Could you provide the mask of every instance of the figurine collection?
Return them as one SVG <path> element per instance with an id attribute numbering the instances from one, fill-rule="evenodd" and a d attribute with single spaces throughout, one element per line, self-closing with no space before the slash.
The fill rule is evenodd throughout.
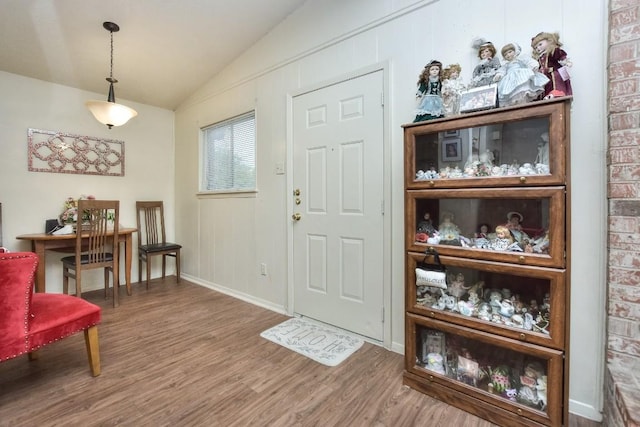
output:
<path id="1" fill-rule="evenodd" d="M 418 79 L 416 96 L 417 104 L 413 123 L 461 114 L 461 105 L 466 94 L 474 92 L 474 97 L 467 97 L 465 112 L 483 108 L 504 107 L 558 97 L 572 95 L 569 70 L 572 64 L 562 46 L 558 33 L 540 32 L 531 39 L 531 56 L 528 60 L 521 58 L 521 46 L 514 42 L 505 44 L 500 51 L 502 62 L 497 56 L 498 51 L 491 41 L 481 38 L 476 38 L 471 42 L 479 60 L 473 70 L 471 80 L 465 85 L 460 76 L 462 70 L 459 64 L 451 64 L 446 67 L 438 60 L 432 60 L 426 64 Z M 490 96 L 490 91 L 476 91 L 480 88 L 496 86 L 497 99 L 490 101 L 477 98 Z M 475 102 L 479 103 L 474 107 Z"/>
<path id="2" fill-rule="evenodd" d="M 546 363 L 542 360 L 524 355 L 505 349 L 493 347 L 479 342 L 472 341 L 461 336 L 447 334 L 440 331 L 423 328 L 420 332 L 422 347 L 417 364 L 432 372 L 449 377 L 468 385 L 481 389 L 510 401 L 516 402 L 545 412 L 547 405 L 547 374 L 544 367 Z"/>

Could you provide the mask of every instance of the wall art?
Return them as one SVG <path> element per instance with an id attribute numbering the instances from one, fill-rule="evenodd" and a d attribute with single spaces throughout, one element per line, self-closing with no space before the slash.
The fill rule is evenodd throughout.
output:
<path id="1" fill-rule="evenodd" d="M 77 135 L 67 133 L 34 129 L 29 128 L 28 133 L 28 171 L 40 172 L 98 175 L 113 176 L 125 176 L 125 160 L 124 141 Z"/>

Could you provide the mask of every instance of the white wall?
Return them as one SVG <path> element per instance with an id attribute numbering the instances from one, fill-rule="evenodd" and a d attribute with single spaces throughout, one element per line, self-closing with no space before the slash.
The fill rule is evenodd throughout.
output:
<path id="1" fill-rule="evenodd" d="M 290 214 L 287 210 L 288 187 L 286 176 L 274 174 L 275 163 L 287 161 L 287 96 L 296 91 L 384 61 L 390 63 L 389 90 L 386 105 L 390 112 L 391 171 L 387 177 L 391 184 L 392 254 L 386 265 L 391 270 L 390 347 L 402 352 L 404 343 L 403 143 L 401 125 L 412 120 L 417 76 L 428 61 L 436 58 L 445 64 L 460 63 L 467 82 L 478 59 L 470 46 L 472 38 L 479 35 L 492 41 L 498 49 L 508 42 L 518 42 L 528 57 L 530 39 L 540 31 L 558 31 L 573 62 L 572 153 L 573 212 L 572 237 L 572 299 L 570 411 L 599 420 L 602 397 L 603 342 L 604 326 L 605 228 L 606 222 L 604 173 L 605 123 L 605 78 L 593 70 L 605 70 L 607 1 L 591 2 L 588 8 L 580 0 L 542 0 L 535 2 L 507 0 L 452 0 L 430 1 L 354 0 L 311 0 L 184 103 L 176 112 L 176 191 L 177 239 L 185 245 L 184 272 L 194 280 L 277 310 L 288 310 L 287 241 Z M 257 112 L 258 192 L 254 198 L 197 198 L 199 128 L 255 108 Z M 260 276 L 259 263 L 268 263 L 270 275 Z"/>
<path id="2" fill-rule="evenodd" d="M 0 72 L 0 198 L 3 217 L 3 244 L 12 251 L 31 250 L 30 242 L 14 239 L 17 235 L 44 232 L 45 220 L 57 217 L 62 211 L 65 198 L 91 194 L 101 199 L 120 199 L 120 224 L 136 227 L 135 200 L 164 200 L 167 205 L 168 236 L 174 238 L 174 112 L 167 110 L 128 102 L 122 99 L 117 100 L 137 110 L 139 115 L 124 126 L 109 129 L 95 120 L 83 103 L 90 99 L 105 99 L 108 87 L 105 82 L 105 93 L 97 94 L 3 72 Z M 27 156 L 27 132 L 29 128 L 125 141 L 125 173 L 123 177 L 34 172 L 28 171 Z M 46 254 L 46 291 L 62 292 L 62 272 L 60 258 L 67 255 L 49 251 Z M 83 290 L 99 289 L 104 285 L 101 271 L 91 275 L 83 275 Z M 132 278 L 137 282 L 137 252 L 134 252 Z M 121 283 L 124 283 L 124 270 L 121 264 Z M 158 268 L 153 268 L 152 276 L 158 276 Z"/>

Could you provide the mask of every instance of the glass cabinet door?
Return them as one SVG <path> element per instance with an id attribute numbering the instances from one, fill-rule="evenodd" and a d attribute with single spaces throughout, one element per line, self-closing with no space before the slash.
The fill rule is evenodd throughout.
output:
<path id="1" fill-rule="evenodd" d="M 475 261 L 443 256 L 437 258 L 444 268 L 445 282 L 431 282 L 426 278 L 430 271 L 443 271 L 436 263 L 434 254 L 408 252 L 406 263 L 406 310 L 419 315 L 442 320 L 497 334 L 524 342 L 529 342 L 562 350 L 565 346 L 564 321 L 565 294 L 564 270 L 536 267 L 526 267 L 482 261 Z"/>
<path id="2" fill-rule="evenodd" d="M 529 344 L 525 345 L 506 339 L 498 339 L 488 334 L 479 334 L 469 329 L 434 320 L 407 314 L 408 341 L 406 351 L 408 371 L 437 384 L 472 395 L 490 405 L 494 405 L 543 424 L 561 425 L 562 413 L 560 407 L 563 377 L 562 352 Z"/>
<path id="3" fill-rule="evenodd" d="M 555 100 L 498 110 L 480 115 L 463 115 L 447 120 L 405 125 L 404 131 L 405 143 L 405 173 L 406 187 L 414 189 L 427 188 L 487 186 L 557 185 L 565 182 L 565 165 L 567 154 L 566 134 L 568 101 Z"/>
<path id="4" fill-rule="evenodd" d="M 524 188 L 517 191 L 508 188 L 458 189 L 454 191 L 443 189 L 425 191 L 413 190 L 406 191 L 406 246 L 408 251 L 421 252 L 432 246 L 442 255 L 507 262 L 521 264 L 565 268 L 565 192 L 564 187 L 545 187 L 541 188 Z"/>

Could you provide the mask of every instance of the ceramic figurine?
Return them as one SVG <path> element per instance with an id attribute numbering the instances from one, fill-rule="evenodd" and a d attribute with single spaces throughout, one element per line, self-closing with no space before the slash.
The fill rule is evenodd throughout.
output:
<path id="1" fill-rule="evenodd" d="M 496 53 L 496 49 L 492 43 L 481 38 L 477 38 L 472 41 L 472 47 L 476 49 L 481 62 L 474 68 L 472 75 L 472 79 L 469 85 L 471 87 L 477 87 L 489 85 L 493 83 L 496 74 L 501 65 L 499 60 L 495 57 Z"/>
<path id="2" fill-rule="evenodd" d="M 493 389 L 494 393 L 502 395 L 507 389 L 511 388 L 511 384 L 509 376 L 510 368 L 505 365 L 501 365 L 490 371 L 492 372 L 490 374 L 491 382 Z"/>
<path id="3" fill-rule="evenodd" d="M 537 395 L 541 411 L 545 411 L 547 404 L 547 375 L 543 375 L 537 380 L 536 387 Z"/>
<path id="4" fill-rule="evenodd" d="M 520 376 L 521 387 L 518 392 L 518 400 L 526 404 L 533 406 L 537 405 L 539 401 L 538 393 L 536 388 L 538 380 L 544 376 L 544 371 L 541 365 L 537 362 L 531 362 L 525 366 L 523 375 Z"/>
<path id="5" fill-rule="evenodd" d="M 424 68 L 419 77 L 418 83 L 418 89 L 416 96 L 419 103 L 416 112 L 414 123 L 427 120 L 443 117 L 445 112 L 442 96 L 442 84 L 441 80 L 442 68 L 442 63 L 433 59 Z"/>
<path id="6" fill-rule="evenodd" d="M 485 302 L 480 304 L 479 303 L 477 316 L 481 319 L 486 321 L 490 321 L 491 319 L 491 308 L 489 304 Z"/>
<path id="7" fill-rule="evenodd" d="M 561 96 L 572 95 L 572 89 L 568 70 L 572 65 L 565 51 L 561 49 L 562 45 L 559 40 L 559 33 L 540 32 L 532 38 L 531 45 L 533 50 L 532 57 L 538 61 L 539 67 L 539 71 L 547 77 L 550 81 L 544 86 L 544 91 L 542 96 L 546 99 Z"/>
<path id="8" fill-rule="evenodd" d="M 549 82 L 548 78 L 540 72 L 534 71 L 523 61 L 518 58 L 521 51 L 520 46 L 514 43 L 509 43 L 500 50 L 505 61 L 495 75 L 494 80 L 498 82 L 498 100 L 501 107 L 526 103 L 539 99 L 544 90 L 545 85 Z"/>

